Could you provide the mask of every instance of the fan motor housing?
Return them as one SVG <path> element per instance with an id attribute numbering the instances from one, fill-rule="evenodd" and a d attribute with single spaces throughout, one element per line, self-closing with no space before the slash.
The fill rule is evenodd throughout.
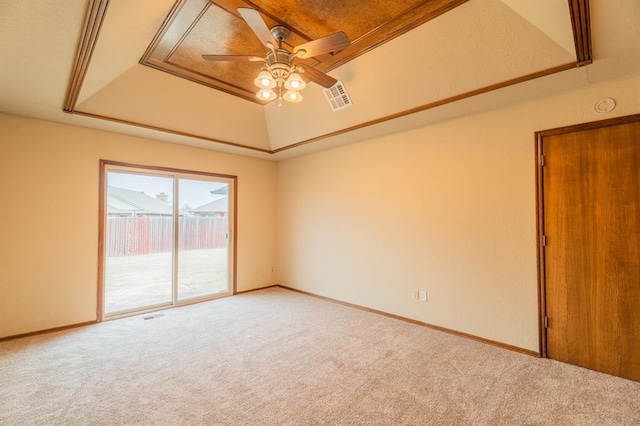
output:
<path id="1" fill-rule="evenodd" d="M 276 49 L 275 51 L 271 51 L 267 52 L 266 57 L 266 61 L 269 66 L 272 66 L 279 63 L 289 65 L 291 62 L 291 58 L 292 54 L 288 51 L 283 49 Z"/>
<path id="2" fill-rule="evenodd" d="M 267 65 L 269 69 L 276 79 L 276 80 L 281 79 L 284 81 L 290 75 L 291 71 L 291 58 L 292 54 L 284 49 L 277 49 L 274 51 L 269 51 L 266 56 Z"/>

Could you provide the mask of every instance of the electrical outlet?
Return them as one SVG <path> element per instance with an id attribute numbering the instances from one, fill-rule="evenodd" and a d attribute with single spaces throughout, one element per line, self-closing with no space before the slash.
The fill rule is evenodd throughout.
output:
<path id="1" fill-rule="evenodd" d="M 419 290 L 414 290 L 413 293 L 413 299 L 415 300 L 419 300 Z"/>
<path id="2" fill-rule="evenodd" d="M 419 300 L 422 302 L 427 302 L 427 292 L 424 290 L 420 290 L 419 293 Z"/>

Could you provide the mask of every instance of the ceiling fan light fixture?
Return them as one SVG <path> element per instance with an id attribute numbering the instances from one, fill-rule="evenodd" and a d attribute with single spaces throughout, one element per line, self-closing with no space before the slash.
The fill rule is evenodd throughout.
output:
<path id="1" fill-rule="evenodd" d="M 303 99 L 302 95 L 296 90 L 288 90 L 283 96 L 284 99 L 289 102 L 293 103 L 297 103 L 302 101 Z"/>
<path id="2" fill-rule="evenodd" d="M 307 80 L 314 82 L 325 88 L 335 85 L 337 80 L 316 69 L 303 63 L 298 64 L 294 63 L 294 58 L 305 59 L 340 51 L 352 45 L 345 33 L 341 31 L 316 39 L 308 41 L 291 49 L 284 44 L 291 34 L 291 30 L 281 25 L 270 28 L 256 8 L 241 7 L 236 10 L 264 46 L 269 49 L 263 57 L 255 56 L 229 54 L 217 55 L 206 54 L 201 56 L 204 61 L 240 61 L 263 62 L 264 64 L 259 74 L 253 81 L 255 86 L 259 88 L 256 98 L 265 101 L 279 99 L 279 106 L 283 98 L 289 102 L 301 102 L 303 98 L 299 91 L 304 89 L 308 83 L 300 77 L 300 72 L 308 72 Z"/>
<path id="3" fill-rule="evenodd" d="M 269 71 L 264 68 L 259 74 L 254 81 L 254 83 L 258 88 L 263 89 L 271 89 L 276 86 L 276 82 Z"/>
<path id="4" fill-rule="evenodd" d="M 277 98 L 277 95 L 272 90 L 268 89 L 260 89 L 256 95 L 256 97 L 262 100 L 273 100 Z"/>
<path id="5" fill-rule="evenodd" d="M 296 71 L 295 71 L 290 74 L 284 85 L 286 89 L 295 91 L 302 90 L 306 87 L 306 82 L 301 78 L 300 74 Z"/>

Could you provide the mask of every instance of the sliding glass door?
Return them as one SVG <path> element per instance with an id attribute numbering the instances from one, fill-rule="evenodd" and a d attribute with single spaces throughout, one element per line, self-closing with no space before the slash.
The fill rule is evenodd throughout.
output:
<path id="1" fill-rule="evenodd" d="M 114 171 L 107 174 L 105 247 L 106 247 L 104 284 L 105 284 L 104 310 L 106 314 L 128 311 L 153 306 L 172 304 L 173 282 L 172 278 L 173 264 L 172 250 L 173 230 L 173 179 L 169 177 Z M 158 194 L 157 197 L 148 194 Z"/>
<path id="2" fill-rule="evenodd" d="M 178 185 L 179 203 L 185 211 L 192 213 L 180 216 L 178 223 L 178 241 L 177 266 L 178 300 L 182 300 L 227 292 L 229 288 L 228 260 L 229 238 L 229 184 L 219 182 L 188 179 L 178 179 Z M 196 208 L 192 207 L 201 203 L 204 199 L 212 199 L 207 203 Z"/>
<path id="3" fill-rule="evenodd" d="M 101 280 L 101 319 L 156 309 L 231 294 L 233 290 L 232 248 L 234 177 L 115 165 L 103 161 L 103 210 L 101 240 L 102 275 Z"/>

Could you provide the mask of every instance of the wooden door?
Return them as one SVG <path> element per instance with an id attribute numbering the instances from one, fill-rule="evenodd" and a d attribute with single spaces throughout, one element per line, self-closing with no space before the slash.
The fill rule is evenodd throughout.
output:
<path id="1" fill-rule="evenodd" d="M 640 117 L 636 121 L 614 125 L 539 136 L 539 152 L 543 155 L 539 180 L 541 192 L 541 278 L 542 291 L 546 322 L 546 354 L 550 358 L 640 382 Z"/>

